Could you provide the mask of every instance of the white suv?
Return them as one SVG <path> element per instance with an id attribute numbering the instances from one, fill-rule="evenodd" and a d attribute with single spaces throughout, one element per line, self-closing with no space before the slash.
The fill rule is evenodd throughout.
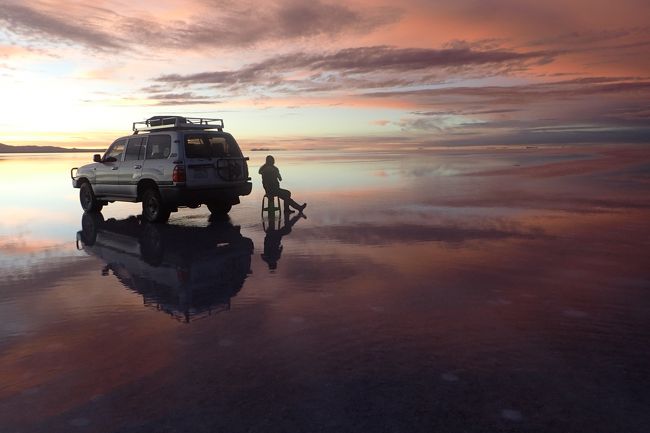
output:
<path id="1" fill-rule="evenodd" d="M 94 155 L 94 163 L 71 169 L 72 186 L 80 189 L 80 204 L 85 211 L 100 211 L 104 205 L 115 201 L 142 202 L 142 212 L 144 219 L 150 222 L 163 222 L 180 207 L 195 208 L 204 203 L 213 214 L 227 214 L 232 206 L 240 202 L 239 197 L 250 194 L 252 187 L 248 171 L 247 160 L 232 135 L 223 131 L 223 120 L 174 116 L 167 117 L 155 116 L 144 121 L 133 123 L 133 134 L 117 139 L 102 156 L 98 154 Z"/>

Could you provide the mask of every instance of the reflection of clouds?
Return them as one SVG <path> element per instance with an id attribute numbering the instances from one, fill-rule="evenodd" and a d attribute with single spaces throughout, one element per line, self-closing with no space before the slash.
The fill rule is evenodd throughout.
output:
<path id="1" fill-rule="evenodd" d="M 438 209 L 445 207 L 469 210 L 473 208 L 479 209 L 498 208 L 514 210 L 518 209 L 535 210 L 560 210 L 575 213 L 589 213 L 610 212 L 622 209 L 650 209 L 650 201 L 645 197 L 637 195 L 631 188 L 627 198 L 603 189 L 600 197 L 590 197 L 582 193 L 583 189 L 574 185 L 573 190 L 560 187 L 518 189 L 504 187 L 500 190 L 484 190 L 479 194 L 458 194 L 454 197 L 435 197 L 418 206 L 410 206 L 412 208 L 431 213 L 433 209 Z"/>
<path id="2" fill-rule="evenodd" d="M 76 281 L 68 275 L 65 286 L 52 290 L 45 290 L 25 304 L 16 309 L 16 317 L 27 322 L 30 338 L 17 340 L 0 354 L 0 380 L 3 384 L 0 396 L 6 408 L 21 408 L 28 404 L 38 407 L 37 414 L 20 410 L 3 412 L 3 426 L 29 425 L 28 431 L 69 431 L 64 425 L 89 415 L 88 408 L 103 401 L 110 401 L 112 393 L 155 373 L 168 363 L 174 352 L 168 350 L 169 345 L 152 344 L 152 340 L 168 337 L 170 330 L 164 321 L 156 321 L 154 326 L 149 326 L 154 318 L 127 313 L 119 319 L 125 330 L 118 332 L 99 321 L 94 311 L 76 307 L 73 314 L 61 314 L 61 300 L 66 297 L 76 304 L 85 299 L 92 305 L 111 302 L 124 308 L 131 303 L 136 307 L 139 303 L 137 298 L 118 297 L 127 292 L 107 289 L 82 278 Z M 26 400 L 22 393 L 25 388 L 39 390 Z M 66 389 L 65 398 L 60 398 L 60 389 Z"/>
<path id="3" fill-rule="evenodd" d="M 11 155 L 3 162 L 3 168 L 0 172 L 0 195 L 2 199 L 0 206 L 0 238 L 2 243 L 0 254 L 17 254 L 19 250 L 25 252 L 32 248 L 50 248 L 52 244 L 61 244 L 64 240 L 69 242 L 74 235 L 74 228 L 78 226 L 80 211 L 77 197 L 79 191 L 72 188 L 68 174 L 70 167 L 79 165 L 79 162 L 90 159 L 89 154 L 59 154 L 39 155 L 29 154 Z M 21 179 L 20 185 L 16 184 L 16 179 Z M 56 254 L 49 250 L 48 255 Z"/>
<path id="4" fill-rule="evenodd" d="M 167 317 L 142 308 L 142 297 L 124 289 L 115 278 L 101 277 L 102 263 L 93 259 L 45 260 L 20 281 L 0 281 L 0 330 L 13 339 L 0 350 L 0 397 L 7 408 L 35 406 L 48 414 L 5 411 L 5 417 L 23 430 L 40 431 L 33 423 L 89 424 L 91 431 L 107 420 L 118 420 L 111 428 L 157 431 L 170 413 L 188 415 L 170 427 L 180 429 L 199 415 L 209 422 L 217 409 L 245 406 L 250 419 L 268 420 L 269 402 L 252 394 L 267 395 L 269 390 L 283 397 L 277 402 L 278 424 L 287 418 L 281 408 L 296 408 L 290 415 L 321 413 L 318 408 L 361 402 L 369 408 L 386 408 L 386 402 L 416 404 L 419 415 L 436 406 L 444 414 L 464 406 L 476 383 L 485 384 L 476 397 L 492 403 L 483 413 L 500 422 L 529 422 L 541 400 L 554 414 L 573 402 L 561 397 L 576 390 L 593 388 L 593 377 L 618 386 L 601 386 L 595 396 L 584 394 L 584 409 L 612 399 L 632 404 L 629 389 L 647 389 L 647 350 L 642 330 L 648 329 L 647 292 L 648 209 L 592 214 L 516 209 L 522 203 L 551 205 L 558 189 L 538 189 L 539 183 L 489 184 L 479 177 L 466 177 L 467 189 L 430 191 L 427 182 L 409 194 L 390 194 L 387 188 L 361 191 L 357 197 L 340 194 L 315 201 L 307 194 L 312 214 L 290 235 L 279 272 L 268 278 L 265 264 L 257 257 L 255 271 L 230 315 L 179 331 Z M 263 237 L 259 224 L 259 200 L 252 197 L 233 213 L 233 219 L 245 219 L 244 231 Z M 504 383 L 512 386 L 511 396 L 530 391 L 531 380 L 539 385 L 537 401 L 513 405 L 504 395 Z M 187 225 L 206 223 L 204 209 L 176 216 Z M 613 365 L 632 366 L 627 380 L 611 376 Z M 138 424 L 139 406 L 151 409 L 149 425 Z M 592 185 L 584 200 L 609 199 Z M 457 205 L 453 217 L 440 211 L 440 201 Z M 468 204 L 491 206 L 502 201 L 505 206 L 488 210 L 461 207 Z M 400 164 L 383 162 L 388 173 L 398 176 Z M 620 188 L 622 200 L 633 201 L 627 188 Z M 369 202 L 373 193 L 385 197 L 386 202 Z M 170 391 L 181 398 L 156 398 Z M 71 215 L 78 221 L 81 212 L 75 207 Z M 24 255 L 30 256 L 28 235 Z"/>
<path id="5" fill-rule="evenodd" d="M 74 285 L 70 283 L 74 277 L 88 269 L 88 261 L 69 257 L 45 257 L 41 256 L 39 261 L 21 262 L 21 266 L 7 267 L 4 263 L 0 263 L 0 271 L 4 277 L 0 282 L 0 315 L 3 319 L 0 323 L 0 335 L 20 335 L 33 330 L 61 315 L 62 308 L 68 302 L 79 306 L 80 302 L 79 293 L 69 293 L 70 297 L 66 297 L 62 291 L 44 290 L 44 288 L 58 287 Z"/>
<path id="6" fill-rule="evenodd" d="M 323 285 L 341 281 L 350 278 L 363 272 L 363 268 L 368 267 L 371 263 L 358 258 L 353 262 L 344 260 L 339 256 L 328 256 L 312 257 L 294 256 L 288 255 L 289 259 L 285 260 L 283 264 L 283 275 L 293 280 L 299 281 L 304 284 L 316 286 L 320 290 L 324 290 Z M 303 229 L 300 230 L 293 233 L 300 233 Z"/>
<path id="7" fill-rule="evenodd" d="M 527 166 L 482 170 L 477 171 L 472 175 L 485 176 L 522 176 L 540 178 L 547 178 L 569 176 L 602 174 L 604 172 L 619 171 L 628 171 L 630 166 L 635 166 L 648 157 L 648 149 L 623 149 L 598 151 L 582 155 L 578 160 L 575 155 L 565 154 L 553 155 L 550 161 L 543 163 L 544 159 L 537 157 L 536 153 L 532 153 L 529 160 L 532 164 Z"/>
<path id="8" fill-rule="evenodd" d="M 354 169 L 350 165 L 351 160 L 334 161 L 327 163 L 320 161 L 300 161 L 300 165 L 287 164 L 283 165 L 282 159 L 275 157 L 285 180 L 282 185 L 299 185 L 301 189 L 307 189 L 311 192 L 325 190 L 329 192 L 334 190 L 343 191 L 386 188 L 397 185 L 402 181 L 397 177 L 377 175 L 379 172 L 388 173 L 389 171 L 379 163 L 375 162 L 358 161 L 354 158 Z"/>
<path id="9" fill-rule="evenodd" d="M 18 233 L 12 235 L 0 236 L 0 272 L 3 276 L 0 286 L 6 285 L 13 281 L 21 281 L 38 280 L 44 274 L 48 274 L 58 267 L 64 265 L 70 259 L 83 255 L 74 248 L 74 243 L 68 242 L 63 243 L 59 240 L 49 238 L 38 238 L 28 234 Z"/>
<path id="10" fill-rule="evenodd" d="M 462 172 L 456 167 L 453 167 L 449 165 L 440 165 L 436 166 L 426 166 L 418 167 L 402 171 L 402 175 L 406 177 L 413 177 L 436 176 L 452 176 L 458 174 Z"/>
<path id="11" fill-rule="evenodd" d="M 78 260 L 80 253 L 73 250 L 68 246 L 54 245 L 43 249 L 17 253 L 13 252 L 5 253 L 5 250 L 0 249 L 0 271 L 3 276 L 3 281 L 0 281 L 0 287 L 7 285 L 13 282 L 18 282 L 27 283 L 31 281 L 37 281 L 45 275 L 51 274 L 71 260 Z"/>
<path id="12" fill-rule="evenodd" d="M 35 226 L 33 222 L 41 220 L 45 223 L 53 223 L 70 222 L 72 219 L 70 213 L 67 212 L 54 210 L 50 208 L 43 208 L 24 206 L 17 206 L 14 205 L 2 208 L 2 218 L 0 222 L 0 230 L 7 226 L 22 227 L 30 227 Z"/>
<path id="13" fill-rule="evenodd" d="M 44 239 L 32 239 L 19 234 L 12 236 L 0 236 L 0 254 L 5 255 L 17 256 L 36 253 L 40 251 L 54 249 L 61 246 L 61 242 L 59 241 Z"/>
<path id="14" fill-rule="evenodd" d="M 376 225 L 368 224 L 346 225 L 304 228 L 294 237 L 298 238 L 307 237 L 307 238 L 334 239 L 342 243 L 368 245 L 384 245 L 396 243 L 421 242 L 429 242 L 433 241 L 453 243 L 458 243 L 473 240 L 526 239 L 540 239 L 546 237 L 544 233 L 538 229 L 527 229 L 519 228 L 513 223 L 509 228 L 504 225 L 500 227 L 490 227 L 430 226 L 413 224 L 391 225 Z"/>

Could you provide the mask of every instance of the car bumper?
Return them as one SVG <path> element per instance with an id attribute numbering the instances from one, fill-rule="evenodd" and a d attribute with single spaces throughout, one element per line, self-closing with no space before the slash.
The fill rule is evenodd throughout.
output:
<path id="1" fill-rule="evenodd" d="M 252 182 L 246 182 L 244 183 L 217 188 L 203 188 L 199 189 L 195 188 L 190 189 L 181 185 L 159 186 L 161 197 L 166 204 L 173 206 L 185 206 L 206 203 L 212 201 L 219 201 L 231 204 L 235 204 L 239 203 L 239 196 L 249 195 L 252 190 Z"/>

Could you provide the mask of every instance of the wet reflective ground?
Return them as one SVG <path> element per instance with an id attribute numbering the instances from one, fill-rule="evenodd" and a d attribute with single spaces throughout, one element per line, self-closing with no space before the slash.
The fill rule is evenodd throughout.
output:
<path id="1" fill-rule="evenodd" d="M 639 148 L 576 148 L 554 149 L 473 149 L 399 153 L 276 152 L 276 161 L 297 202 L 307 201 L 306 218 L 279 219 L 261 215 L 261 182 L 254 174 L 254 193 L 233 209 L 229 221 L 210 220 L 207 209 L 182 210 L 161 227 L 141 223 L 138 204 L 110 204 L 101 214 L 83 215 L 68 176 L 69 168 L 90 161 L 91 155 L 0 155 L 0 432 L 493 432 L 650 432 L 650 151 Z M 266 154 L 250 152 L 253 173 Z"/>

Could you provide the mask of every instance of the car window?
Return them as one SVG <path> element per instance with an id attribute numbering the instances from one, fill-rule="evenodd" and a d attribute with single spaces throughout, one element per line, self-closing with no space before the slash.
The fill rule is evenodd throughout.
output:
<path id="1" fill-rule="evenodd" d="M 126 139 L 120 139 L 113 143 L 106 153 L 104 157 L 105 160 L 109 158 L 115 158 L 116 161 L 121 161 L 125 146 L 126 142 Z"/>
<path id="2" fill-rule="evenodd" d="M 197 135 L 188 134 L 185 138 L 185 153 L 188 158 L 193 158 L 236 157 L 242 157 L 240 149 L 233 137 L 228 134 L 217 135 L 195 134 Z"/>
<path id="3" fill-rule="evenodd" d="M 168 135 L 153 135 L 148 137 L 146 148 L 146 159 L 166 159 L 170 155 L 171 151 L 171 137 Z"/>
<path id="4" fill-rule="evenodd" d="M 127 145 L 125 157 L 125 161 L 128 160 L 139 160 L 144 159 L 144 145 L 145 137 L 138 137 L 136 138 L 130 138 Z"/>

